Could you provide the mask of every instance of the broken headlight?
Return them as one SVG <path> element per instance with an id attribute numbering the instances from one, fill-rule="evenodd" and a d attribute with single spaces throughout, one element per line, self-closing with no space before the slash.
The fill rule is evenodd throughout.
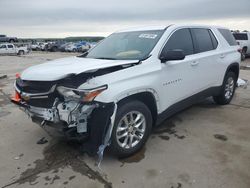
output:
<path id="1" fill-rule="evenodd" d="M 78 89 L 70 88 L 62 86 L 57 87 L 57 91 L 63 96 L 66 98 L 72 98 L 80 100 L 84 102 L 89 102 L 93 101 L 96 96 L 97 96 L 103 91 L 107 89 L 107 85 L 106 85 L 98 87 L 89 89 Z"/>
<path id="2" fill-rule="evenodd" d="M 59 86 L 58 88 L 57 86 L 57 91 L 63 96 L 67 98 L 73 98 L 80 99 L 80 97 L 79 93 L 75 92 L 74 89 L 65 87 L 63 86 Z"/>

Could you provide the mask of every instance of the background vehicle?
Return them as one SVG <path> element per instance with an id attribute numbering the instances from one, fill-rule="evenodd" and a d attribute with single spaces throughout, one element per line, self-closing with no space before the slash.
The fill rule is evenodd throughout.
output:
<path id="1" fill-rule="evenodd" d="M 66 45 L 65 47 L 65 51 L 70 52 L 85 52 L 89 50 L 91 46 L 87 42 L 83 41 L 81 41 L 77 43 L 71 43 Z"/>
<path id="2" fill-rule="evenodd" d="M 86 140 L 83 148 L 96 154 L 97 150 L 102 153 L 106 146 L 110 145 L 111 150 L 120 157 L 125 157 L 133 154 L 142 148 L 148 138 L 153 127 L 157 126 L 165 119 L 195 103 L 207 97 L 213 96 L 214 100 L 217 104 L 224 105 L 230 103 L 234 95 L 236 84 L 239 74 L 240 55 L 238 46 L 231 32 L 227 28 L 191 25 L 170 25 L 172 26 L 149 27 L 130 29 L 117 32 L 105 39 L 94 48 L 81 56 L 61 59 L 26 69 L 16 80 L 15 85 L 16 94 L 12 101 L 23 108 L 35 122 L 42 124 L 44 128 L 53 128 L 64 134 L 67 138 L 71 138 L 79 141 Z"/>
<path id="3" fill-rule="evenodd" d="M 60 51 L 61 44 L 62 45 L 63 45 L 67 42 L 61 41 L 55 41 L 57 42 L 49 43 L 47 44 L 45 48 L 46 48 L 47 51 L 55 52 Z"/>
<path id="4" fill-rule="evenodd" d="M 240 46 L 242 50 L 242 59 L 244 60 L 246 56 L 249 56 L 250 54 L 250 32 L 234 32 L 233 35 L 237 42 Z"/>
<path id="5" fill-rule="evenodd" d="M 68 52 L 77 52 L 78 48 L 77 50 L 77 47 L 75 43 L 70 43 L 65 46 L 65 51 Z"/>
<path id="6" fill-rule="evenodd" d="M 81 41 L 75 44 L 75 45 L 77 49 L 78 52 L 85 52 L 90 49 L 90 44 L 88 44 L 88 43 L 84 41 Z"/>
<path id="7" fill-rule="evenodd" d="M 48 43 L 43 42 L 39 42 L 39 46 L 40 50 L 45 51 L 45 48 Z"/>
<path id="8" fill-rule="evenodd" d="M 40 43 L 35 42 L 31 44 L 31 48 L 33 51 L 37 51 L 41 50 L 41 48 L 39 44 Z"/>
<path id="9" fill-rule="evenodd" d="M 12 54 L 23 55 L 27 53 L 28 53 L 28 51 L 27 47 L 17 47 L 14 45 L 10 43 L 2 43 L 4 44 L 0 44 L 0 53 L 1 55 L 6 54 Z"/>
<path id="10" fill-rule="evenodd" d="M 0 35 L 0 42 L 7 42 L 11 43 L 18 42 L 18 39 L 15 37 L 8 37 L 5 35 Z"/>

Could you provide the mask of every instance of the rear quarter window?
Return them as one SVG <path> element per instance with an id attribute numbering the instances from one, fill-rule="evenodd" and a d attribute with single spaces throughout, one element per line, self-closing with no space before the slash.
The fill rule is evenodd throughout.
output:
<path id="1" fill-rule="evenodd" d="M 237 46 L 237 43 L 230 30 L 226 29 L 218 29 L 219 31 L 228 43 L 230 46 Z"/>

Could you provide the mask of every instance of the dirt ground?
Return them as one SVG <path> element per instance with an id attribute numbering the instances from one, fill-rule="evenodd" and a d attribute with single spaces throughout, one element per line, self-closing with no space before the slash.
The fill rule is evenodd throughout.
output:
<path id="1" fill-rule="evenodd" d="M 8 100 L 13 91 L 13 84 L 15 77 L 15 73 L 20 72 L 29 66 L 75 54 L 59 53 L 33 53 L 22 57 L 10 56 L 0 56 L 0 77 L 7 74 L 7 78 L 0 78 L 0 188 L 23 187 L 87 187 L 91 188 L 106 187 L 126 187 L 149 188 L 153 187 L 176 188 L 246 188 L 250 188 L 250 88 L 238 88 L 231 104 L 226 106 L 216 106 L 210 98 L 185 110 L 164 122 L 151 136 L 146 145 L 140 152 L 132 157 L 121 160 L 114 158 L 110 153 L 106 153 L 100 169 L 96 166 L 96 158 L 91 158 L 80 152 L 80 145 L 52 138 L 37 125 L 31 122 L 29 118 Z M 242 68 L 240 75 L 242 79 L 250 80 L 250 68 Z M 36 142 L 44 137 L 48 142 L 41 145 Z M 250 65 L 250 58 L 241 65 Z"/>

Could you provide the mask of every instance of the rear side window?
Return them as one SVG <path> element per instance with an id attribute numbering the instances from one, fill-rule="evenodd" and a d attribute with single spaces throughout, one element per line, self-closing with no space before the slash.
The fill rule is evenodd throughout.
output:
<path id="1" fill-rule="evenodd" d="M 13 46 L 12 45 L 8 45 L 8 48 L 13 48 Z"/>
<path id="2" fill-rule="evenodd" d="M 230 30 L 226 29 L 218 29 L 219 31 L 228 43 L 230 46 L 236 46 L 237 44 L 237 43 Z"/>
<path id="3" fill-rule="evenodd" d="M 197 53 L 199 53 L 213 50 L 214 48 L 213 42 L 208 29 L 196 28 L 198 29 L 194 28 L 196 29 L 191 29 L 195 42 L 195 48 Z M 216 42 L 215 43 L 216 45 Z"/>
<path id="4" fill-rule="evenodd" d="M 234 38 L 237 40 L 248 40 L 248 35 L 245 33 L 233 33 Z"/>
<path id="5" fill-rule="evenodd" d="M 192 39 L 191 34 L 189 29 L 180 29 L 173 33 L 167 42 L 163 49 L 163 51 L 178 50 L 183 50 L 185 55 L 190 55 L 194 53 L 194 49 Z"/>

